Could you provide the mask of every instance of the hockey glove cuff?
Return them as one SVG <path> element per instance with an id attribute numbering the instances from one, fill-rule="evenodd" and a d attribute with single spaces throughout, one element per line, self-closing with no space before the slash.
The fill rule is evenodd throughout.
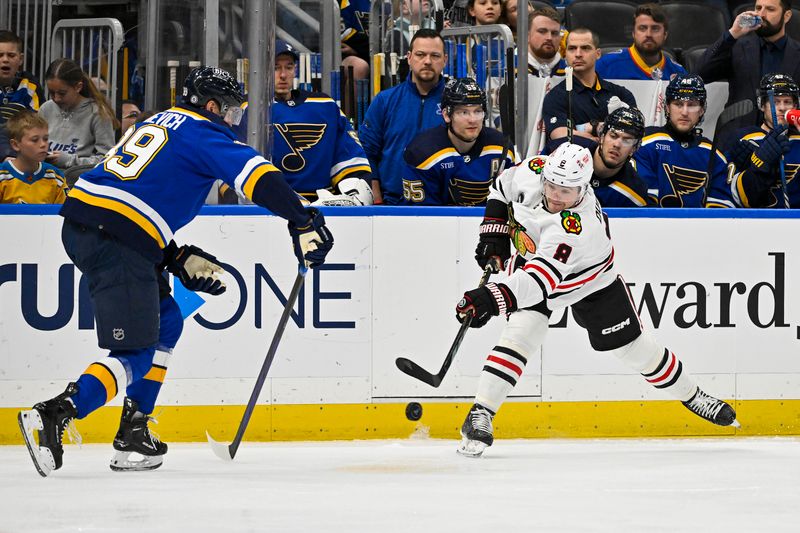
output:
<path id="1" fill-rule="evenodd" d="M 789 151 L 790 147 L 790 143 L 787 137 L 785 126 L 779 126 L 767 135 L 761 143 L 759 147 L 751 154 L 750 160 L 753 170 L 757 172 L 767 173 L 772 171 L 778 164 L 781 156 Z"/>
<path id="2" fill-rule="evenodd" d="M 510 257 L 509 226 L 505 220 L 486 217 L 483 221 L 480 226 L 479 242 L 476 248 L 475 258 L 481 269 L 485 269 L 487 264 L 491 264 L 493 273 L 496 273 L 503 269 L 506 262 Z"/>
<path id="3" fill-rule="evenodd" d="M 186 289 L 197 292 L 203 292 L 213 295 L 218 295 L 225 292 L 226 286 L 219 278 L 225 271 L 215 256 L 209 254 L 198 247 L 191 245 L 185 245 L 178 248 L 172 241 L 165 251 L 165 268 L 179 279 Z"/>
<path id="4" fill-rule="evenodd" d="M 488 283 L 484 286 L 465 292 L 463 297 L 456 307 L 456 317 L 461 324 L 468 316 L 473 315 L 470 327 L 479 328 L 486 324 L 493 316 L 510 313 L 517 310 L 516 299 L 507 286 L 503 284 Z"/>
<path id="5" fill-rule="evenodd" d="M 310 216 L 309 221 L 303 226 L 298 226 L 289 221 L 289 231 L 293 241 L 294 251 L 299 263 L 312 268 L 322 265 L 334 242 L 333 236 L 325 224 L 324 217 L 320 211 L 310 207 L 307 211 Z"/>

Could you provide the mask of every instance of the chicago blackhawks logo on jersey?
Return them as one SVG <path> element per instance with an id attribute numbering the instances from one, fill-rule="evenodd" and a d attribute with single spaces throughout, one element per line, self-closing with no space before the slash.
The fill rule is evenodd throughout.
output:
<path id="1" fill-rule="evenodd" d="M 289 147 L 291 152 L 282 158 L 280 162 L 282 169 L 291 172 L 296 172 L 301 170 L 306 166 L 306 161 L 302 154 L 302 152 L 311 148 L 318 144 L 323 137 L 327 124 L 287 123 L 285 124 L 275 124 L 276 129 Z"/>
<path id="2" fill-rule="evenodd" d="M 536 245 L 532 238 L 526 233 L 526 228 L 515 219 L 513 211 L 513 207 L 510 203 L 508 206 L 509 219 L 509 235 L 515 248 L 519 254 L 524 256 L 529 253 L 535 253 L 536 249 Z"/>
<path id="3" fill-rule="evenodd" d="M 535 157 L 530 160 L 528 165 L 530 170 L 537 174 L 541 174 L 543 168 L 545 163 L 544 159 L 537 157 Z"/>
<path id="4" fill-rule="evenodd" d="M 560 215 L 562 219 L 561 222 L 562 226 L 567 233 L 576 234 L 580 234 L 582 231 L 582 227 L 581 218 L 579 214 L 568 211 L 562 211 Z"/>

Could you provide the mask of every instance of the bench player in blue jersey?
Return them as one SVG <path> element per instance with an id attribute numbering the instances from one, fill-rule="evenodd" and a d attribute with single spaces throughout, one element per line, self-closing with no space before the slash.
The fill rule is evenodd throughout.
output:
<path id="1" fill-rule="evenodd" d="M 670 81 L 665 92 L 667 125 L 659 127 L 647 127 L 641 147 L 633 157 L 640 177 L 647 183 L 649 197 L 661 207 L 734 207 L 727 183 L 727 160 L 719 150 L 712 151 L 712 142 L 702 135 L 701 125 L 706 107 L 706 88 L 701 78 L 695 74 L 678 75 Z"/>
<path id="2" fill-rule="evenodd" d="M 486 111 L 486 94 L 473 79 L 469 78 L 449 79 L 442 94 L 442 110 L 445 124 L 423 131 L 414 138 L 404 151 L 405 168 L 402 174 L 404 203 L 408 205 L 448 205 L 471 206 L 485 204 L 491 181 L 497 174 L 504 157 L 508 168 L 514 164 L 513 152 L 505 148 L 502 134 L 495 129 L 484 127 Z"/>
<path id="3" fill-rule="evenodd" d="M 785 208 L 785 203 L 780 174 L 781 157 L 783 157 L 784 172 L 787 183 L 787 192 L 790 208 L 800 207 L 800 182 L 796 178 L 800 163 L 800 134 L 794 124 L 786 123 L 786 111 L 800 107 L 800 87 L 791 76 L 781 73 L 771 73 L 762 77 L 757 95 L 757 104 L 764 117 L 761 125 L 742 128 L 736 135 L 737 141 L 730 151 L 732 163 L 735 168 L 731 175 L 730 186 L 735 204 L 740 207 L 763 208 Z M 768 93 L 773 90 L 778 124 L 774 126 Z"/>
<path id="4" fill-rule="evenodd" d="M 221 68 L 201 67 L 191 71 L 184 84 L 182 104 L 157 114 L 131 128 L 100 164 L 77 180 L 60 212 L 65 219 L 61 237 L 67 253 L 87 280 L 93 306 L 99 345 L 110 353 L 95 362 L 61 394 L 18 414 L 18 420 L 35 467 L 43 477 L 62 466 L 62 435 L 74 419 L 81 419 L 113 399 L 123 388 L 126 394 L 120 428 L 113 444 L 117 453 L 110 466 L 116 470 L 141 470 L 159 467 L 168 447 L 150 434 L 147 424 L 166 372 L 170 352 L 181 334 L 181 315 L 162 276 L 164 268 L 177 276 L 189 289 L 218 294 L 225 289 L 218 277 L 224 270 L 215 257 L 193 246 L 176 246 L 172 235 L 197 215 L 215 179 L 221 179 L 238 193 L 289 221 L 289 229 L 298 261 L 308 267 L 321 266 L 334 241 L 320 212 L 304 208 L 277 168 L 248 146 L 237 142 L 230 126 L 241 118 L 242 95 L 234 78 Z M 145 457 L 140 463 L 129 460 L 132 451 Z"/>

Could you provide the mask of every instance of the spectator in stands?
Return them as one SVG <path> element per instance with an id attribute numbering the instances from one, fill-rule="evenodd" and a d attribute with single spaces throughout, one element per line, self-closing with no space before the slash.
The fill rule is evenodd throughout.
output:
<path id="1" fill-rule="evenodd" d="M 528 54 L 528 73 L 537 77 L 563 76 L 566 62 L 561 56 L 559 52 L 561 37 L 561 23 L 559 14 L 555 9 L 548 7 L 543 7 L 532 11 L 529 15 Z"/>
<path id="2" fill-rule="evenodd" d="M 386 32 L 384 39 L 384 49 L 390 51 L 404 55 L 408 52 L 411 36 L 411 26 L 417 26 L 420 28 L 435 29 L 435 19 L 431 16 L 430 7 L 430 0 L 401 0 L 401 16 L 393 21 L 391 30 Z"/>
<path id="3" fill-rule="evenodd" d="M 404 169 L 403 152 L 411 140 L 419 132 L 443 123 L 440 101 L 444 85 L 442 74 L 447 58 L 442 37 L 435 30 L 421 29 L 413 36 L 407 56 L 410 72 L 405 82 L 379 93 L 371 103 L 358 133 L 372 168 L 375 203 L 398 204 L 403 200 L 402 175 Z"/>
<path id="4" fill-rule="evenodd" d="M 16 152 L 12 147 L 10 143 L 8 132 L 5 126 L 8 120 L 13 116 L 22 111 L 30 111 L 30 109 L 21 103 L 14 102 L 10 102 L 5 104 L 0 105 L 0 162 L 16 157 Z"/>
<path id="5" fill-rule="evenodd" d="M 476 26 L 496 24 L 498 23 L 502 10 L 500 0 L 468 0 L 468 12 L 473 19 Z"/>
<path id="6" fill-rule="evenodd" d="M 800 43 L 787 35 L 785 27 L 792 15 L 791 0 L 756 0 L 753 10 L 744 11 L 735 18 L 730 28 L 712 45 L 705 52 L 696 70 L 706 83 L 722 80 L 729 81 L 729 93 L 727 105 L 743 100 L 748 99 L 755 103 L 759 80 L 766 74 L 779 72 L 789 75 L 795 79 L 800 79 Z M 741 127 L 757 125 L 762 121 L 758 113 L 753 113 L 748 116 L 731 123 L 727 132 L 732 132 Z M 752 27 L 745 27 L 741 25 L 744 19 L 754 15 L 761 17 L 762 21 L 760 25 Z M 732 137 L 729 133 L 719 141 L 722 148 L 727 148 Z"/>
<path id="7" fill-rule="evenodd" d="M 37 79 L 29 72 L 20 70 L 24 62 L 23 41 L 13 32 L 6 30 L 0 30 L 0 91 L 2 91 L 2 104 L 15 103 L 21 104 L 36 112 L 44 101 L 44 97 L 41 85 Z"/>
<path id="8" fill-rule="evenodd" d="M 299 60 L 299 53 L 285 41 L 277 39 L 275 45 L 274 86 L 274 101 L 271 120 L 274 127 L 274 140 L 270 160 L 282 171 L 287 182 L 292 189 L 314 205 L 370 205 L 374 202 L 371 187 L 372 176 L 369 162 L 351 125 L 334 100 L 325 93 L 292 90 L 296 65 Z M 247 139 L 247 113 L 234 129 L 240 141 L 246 143 Z"/>
<path id="9" fill-rule="evenodd" d="M 502 160 L 506 159 L 504 168 L 514 165 L 514 155 L 512 150 L 505 148 L 502 134 L 495 129 L 483 127 L 487 110 L 486 94 L 471 77 L 447 80 L 441 99 L 441 105 L 445 124 L 421 132 L 409 144 L 404 153 L 404 159 L 407 165 L 403 178 L 404 203 L 411 205 L 448 205 L 471 206 L 485 205 L 492 179 L 498 174 Z"/>
<path id="10" fill-rule="evenodd" d="M 66 183 L 59 169 L 45 162 L 48 148 L 48 125 L 45 120 L 31 111 L 27 110 L 17 113 L 7 120 L 6 127 L 12 147 L 16 152 L 17 156 L 0 164 L 0 203 L 53 204 L 63 204 L 65 199 Z"/>
<path id="11" fill-rule="evenodd" d="M 588 146 L 587 141 L 598 142 L 603 121 L 609 113 L 624 103 L 631 107 L 637 107 L 633 94 L 625 88 L 600 78 L 595 71 L 595 64 L 600 55 L 598 38 L 589 28 L 575 28 L 567 36 L 566 62 L 574 68 L 574 78 L 572 104 L 574 142 Z M 568 99 L 565 83 L 559 83 L 544 98 L 542 114 L 548 139 L 553 140 L 567 137 Z"/>
<path id="12" fill-rule="evenodd" d="M 597 62 L 596 69 L 599 76 L 606 79 L 670 80 L 677 74 L 685 74 L 685 68 L 674 61 L 663 52 L 663 47 L 668 34 L 668 21 L 665 12 L 659 5 L 651 3 L 639 5 L 635 12 L 633 30 L 633 43 L 629 48 L 616 51 L 603 56 Z"/>
<path id="13" fill-rule="evenodd" d="M 369 35 L 368 35 L 371 4 L 370 0 L 340 0 L 339 4 L 343 30 L 341 36 L 341 44 L 342 66 L 347 67 L 352 66 L 354 70 L 353 75 L 354 79 L 365 79 L 369 77 L 370 67 Z"/>
<path id="14" fill-rule="evenodd" d="M 501 13 L 498 23 L 507 25 L 511 30 L 516 41 L 518 14 L 518 0 L 502 0 Z M 528 2 L 528 14 L 533 10 L 533 6 Z"/>
<path id="15" fill-rule="evenodd" d="M 727 161 L 719 150 L 712 154 L 712 142 L 704 137 L 699 127 L 702 122 L 706 107 L 706 89 L 701 78 L 695 74 L 679 75 L 672 79 L 666 89 L 666 125 L 662 127 L 650 127 L 646 129 L 642 146 L 634 156 L 638 173 L 647 182 L 649 195 L 660 207 L 734 207 L 727 183 Z"/>
<path id="16" fill-rule="evenodd" d="M 119 125 L 112 109 L 104 95 L 98 91 L 94 84 L 76 63 L 68 59 L 62 58 L 51 63 L 46 72 L 45 79 L 51 99 L 42 105 L 39 114 L 49 123 L 50 153 L 46 160 L 64 170 L 79 165 L 95 164 L 101 160 L 114 144 L 114 131 Z"/>
<path id="17" fill-rule="evenodd" d="M 785 203 L 780 174 L 781 157 L 784 157 L 784 169 L 787 182 L 787 191 L 790 208 L 800 208 L 800 180 L 797 175 L 797 170 L 800 166 L 800 134 L 798 134 L 797 122 L 786 123 L 786 111 L 800 107 L 800 88 L 793 78 L 785 74 L 773 73 L 762 77 L 757 97 L 758 106 L 764 117 L 762 125 L 741 129 L 736 136 L 738 140 L 734 152 L 739 145 L 749 157 L 733 157 L 738 160 L 731 183 L 731 190 L 735 204 L 742 207 L 763 208 L 785 208 Z M 775 94 L 774 98 L 778 125 L 773 124 L 768 92 L 771 88 Z"/>
<path id="18" fill-rule="evenodd" d="M 623 106 L 610 113 L 604 122 L 600 132 L 599 143 L 589 146 L 593 159 L 593 175 L 590 183 L 602 207 L 643 207 L 655 205 L 647 196 L 647 185 L 638 175 L 631 159 L 640 145 L 645 128 L 644 117 L 638 109 Z M 567 142 L 567 138 L 562 138 L 557 145 Z"/>
<path id="19" fill-rule="evenodd" d="M 142 120 L 140 117 L 142 112 L 137 103 L 132 100 L 123 100 L 121 105 L 120 118 L 119 117 L 120 124 L 119 133 L 120 131 L 120 136 L 126 132 L 132 125 Z"/>

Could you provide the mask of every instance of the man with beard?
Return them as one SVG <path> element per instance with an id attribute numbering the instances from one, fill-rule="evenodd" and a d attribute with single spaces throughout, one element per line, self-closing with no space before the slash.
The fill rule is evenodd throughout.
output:
<path id="1" fill-rule="evenodd" d="M 531 12 L 529 19 L 528 48 L 528 73 L 537 77 L 564 76 L 564 69 L 567 64 L 558 52 L 561 38 L 561 28 L 559 14 L 555 9 L 548 7 L 541 7 Z"/>
<path id="2" fill-rule="evenodd" d="M 404 152 L 406 167 L 403 177 L 404 204 L 413 205 L 454 205 L 465 206 L 484 205 L 492 180 L 498 173 L 502 159 L 506 158 L 504 169 L 514 165 L 514 153 L 504 146 L 503 136 L 499 131 L 483 126 L 486 114 L 486 94 L 472 78 L 449 79 L 442 94 L 441 103 L 445 124 L 424 131 L 414 138 Z"/>
<path id="3" fill-rule="evenodd" d="M 771 73 L 783 73 L 789 75 L 794 79 L 800 79 L 800 43 L 786 34 L 785 27 L 792 15 L 790 0 L 756 0 L 753 10 L 744 12 L 737 16 L 730 29 L 706 50 L 696 71 L 706 83 L 727 79 L 729 83 L 728 105 L 748 98 L 756 105 L 756 95 L 760 79 L 765 75 Z M 757 113 L 753 113 L 743 119 L 732 122 L 727 130 L 733 132 L 736 128 L 760 124 L 761 120 Z M 745 27 L 741 25 L 745 17 L 757 16 L 761 18 L 761 24 L 751 27 Z M 719 141 L 722 148 L 728 147 L 729 134 Z"/>
<path id="4" fill-rule="evenodd" d="M 646 129 L 641 149 L 634 156 L 638 173 L 648 186 L 648 194 L 660 207 L 734 207 L 727 185 L 727 161 L 719 150 L 711 154 L 712 142 L 703 136 L 698 127 L 702 122 L 706 106 L 706 88 L 698 75 L 677 75 L 669 84 L 666 90 L 666 112 L 667 124 L 662 127 L 650 127 Z"/>
<path id="5" fill-rule="evenodd" d="M 599 76 L 607 79 L 668 80 L 677 74 L 682 74 L 686 72 L 684 68 L 664 54 L 662 50 L 668 34 L 668 21 L 664 10 L 656 4 L 642 4 L 636 9 L 634 17 L 633 36 L 633 45 L 626 49 L 622 49 L 603 56 L 597 62 L 596 69 Z"/>
<path id="6" fill-rule="evenodd" d="M 595 71 L 595 64 L 600 55 L 598 37 L 588 28 L 576 28 L 571 31 L 567 39 L 566 62 L 573 67 L 575 80 L 572 97 L 572 123 L 575 124 L 573 133 L 575 142 L 586 146 L 588 141 L 598 142 L 603 121 L 609 113 L 626 103 L 630 107 L 637 107 L 633 94 L 628 89 L 600 78 Z M 552 140 L 568 137 L 568 117 L 569 109 L 566 83 L 559 83 L 544 98 L 542 111 L 547 139 Z M 548 144 L 548 153 L 552 150 Z"/>
<path id="7" fill-rule="evenodd" d="M 442 124 L 441 97 L 444 86 L 442 75 L 447 59 L 443 40 L 439 33 L 431 29 L 421 29 L 413 35 L 407 56 L 410 72 L 405 82 L 379 93 L 370 104 L 363 123 L 358 131 L 359 137 L 370 163 L 373 173 L 372 187 L 375 194 L 375 203 L 398 204 L 403 201 L 402 174 L 404 170 L 403 151 L 416 134 L 426 129 Z"/>

